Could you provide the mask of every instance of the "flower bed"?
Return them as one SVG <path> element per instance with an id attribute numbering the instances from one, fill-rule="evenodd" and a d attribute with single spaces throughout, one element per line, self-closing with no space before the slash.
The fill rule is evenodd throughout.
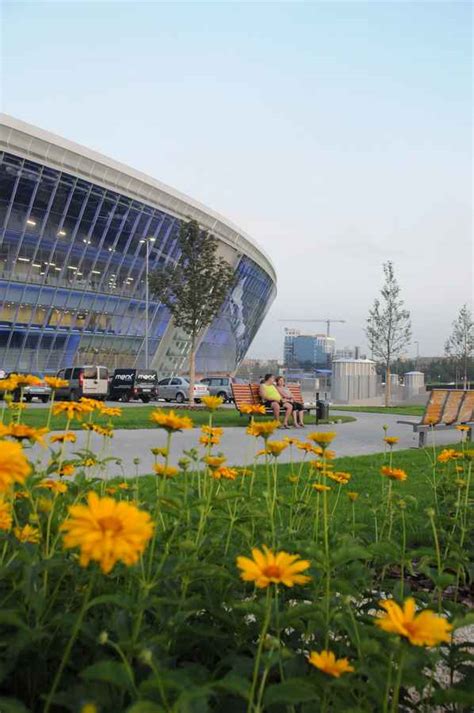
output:
<path id="1" fill-rule="evenodd" d="M 347 711 L 471 710 L 472 647 L 465 632 L 469 623 L 469 494 L 473 455 L 461 432 L 458 446 L 397 454 L 397 439 L 385 434 L 385 453 L 372 458 L 336 460 L 337 434 L 328 431 L 308 433 L 306 440 L 273 438 L 277 423 L 254 420 L 247 431 L 263 445 L 254 468 L 230 468 L 218 450 L 222 430 L 212 424 L 219 401 L 208 399 L 209 420 L 196 440 L 196 448 L 182 455 L 178 468 L 168 465 L 168 453 L 175 432 L 192 427 L 190 418 L 168 410 L 153 412 L 153 425 L 168 432 L 168 446 L 154 449 L 155 476 L 111 481 L 99 477 L 113 449 L 113 428 L 121 412 L 85 398 L 80 404 L 52 404 L 52 411 L 64 410 L 67 426 L 61 437 L 28 426 L 22 424 L 22 409 L 9 409 L 8 400 L 0 436 L 0 502 L 2 637 L 0 710 L 8 713 L 78 711 L 82 713 L 280 712 Z M 88 430 L 88 447 L 65 462 L 64 443 L 75 438 L 69 427 L 74 420 Z M 28 444 L 39 440 L 52 451 L 47 471 L 38 473 L 28 458 Z M 280 467 L 279 454 L 291 448 L 292 463 Z M 350 472 L 347 466 L 356 460 L 363 465 Z"/>

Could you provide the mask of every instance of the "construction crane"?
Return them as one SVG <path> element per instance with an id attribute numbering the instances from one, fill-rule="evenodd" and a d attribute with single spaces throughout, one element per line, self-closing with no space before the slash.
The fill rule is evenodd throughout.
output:
<path id="1" fill-rule="evenodd" d="M 330 335 L 330 327 L 331 323 L 345 323 L 347 320 L 335 319 L 287 319 L 283 320 L 279 320 L 279 322 L 291 323 L 296 322 L 321 322 L 326 323 L 327 329 L 326 336 L 329 337 Z"/>

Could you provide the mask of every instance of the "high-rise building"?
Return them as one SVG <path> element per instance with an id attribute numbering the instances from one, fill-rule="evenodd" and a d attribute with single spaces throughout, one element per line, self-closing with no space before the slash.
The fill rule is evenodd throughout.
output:
<path id="1" fill-rule="evenodd" d="M 298 330 L 292 329 L 285 330 L 284 351 L 284 363 L 286 368 L 326 368 L 330 367 L 331 360 L 335 350 L 335 339 L 322 334 L 301 334 Z"/>

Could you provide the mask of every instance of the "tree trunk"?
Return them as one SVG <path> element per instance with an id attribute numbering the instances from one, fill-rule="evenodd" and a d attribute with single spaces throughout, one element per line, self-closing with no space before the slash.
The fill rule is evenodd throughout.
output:
<path id="1" fill-rule="evenodd" d="M 391 396 L 391 378 L 390 380 L 391 373 L 390 364 L 386 364 L 386 375 L 385 398 L 385 407 L 386 407 L 390 406 Z"/>
<path id="2" fill-rule="evenodd" d="M 191 337 L 191 347 L 189 357 L 189 391 L 188 396 L 190 405 L 194 405 L 194 396 L 195 374 L 195 355 L 196 357 L 195 348 L 195 337 Z"/>

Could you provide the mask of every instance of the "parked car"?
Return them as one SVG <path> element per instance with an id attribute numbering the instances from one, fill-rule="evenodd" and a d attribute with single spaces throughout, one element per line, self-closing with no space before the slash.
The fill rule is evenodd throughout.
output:
<path id="1" fill-rule="evenodd" d="M 158 382 L 158 398 L 163 399 L 168 402 L 173 401 L 181 403 L 188 399 L 189 393 L 189 381 L 183 377 L 164 378 Z M 196 383 L 194 386 L 194 399 L 198 404 L 203 396 L 208 396 L 209 394 L 208 388 L 204 384 Z"/>
<path id="2" fill-rule="evenodd" d="M 28 372 L 28 373 L 41 379 L 41 383 L 33 386 L 23 386 L 23 399 L 28 402 L 31 402 L 34 397 L 45 403 L 49 401 L 51 394 L 51 390 L 44 380 L 44 375 L 36 372 Z M 21 389 L 19 388 L 12 392 L 13 399 L 16 403 L 20 401 L 21 393 Z M 22 373 L 26 374 L 26 372 L 11 372 L 19 374 Z M 7 377 L 12 374 L 8 374 Z"/>
<path id="3" fill-rule="evenodd" d="M 59 388 L 56 392 L 55 398 L 59 400 L 67 400 L 74 401 L 78 400 L 83 396 L 93 398 L 104 401 L 108 393 L 108 387 L 109 381 L 107 368 L 102 366 L 85 365 L 87 366 L 71 367 L 62 369 L 57 372 L 57 377 L 69 381 L 68 387 Z"/>
<path id="4" fill-rule="evenodd" d="M 226 402 L 233 402 L 233 397 L 231 385 L 235 380 L 230 377 L 208 377 L 201 379 L 200 383 L 205 384 L 208 388 L 211 395 L 221 397 Z"/>
<path id="5" fill-rule="evenodd" d="M 158 376 L 156 371 L 150 370 L 127 368 L 120 368 L 115 370 L 110 382 L 109 393 L 110 400 L 119 400 L 127 402 L 133 399 L 141 399 L 144 403 L 148 403 L 151 399 L 155 399 L 157 395 Z"/>

